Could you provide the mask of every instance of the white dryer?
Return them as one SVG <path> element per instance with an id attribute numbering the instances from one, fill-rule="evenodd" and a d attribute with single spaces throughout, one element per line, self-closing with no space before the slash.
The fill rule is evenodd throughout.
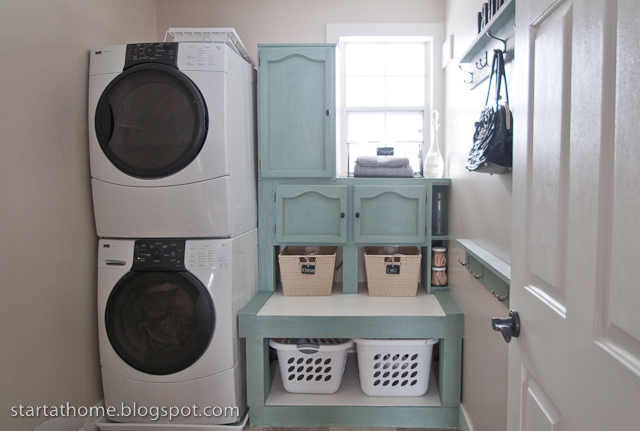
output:
<path id="1" fill-rule="evenodd" d="M 89 138 L 93 199 L 97 232 L 100 237 L 141 238 L 201 237 L 206 238 L 232 237 L 256 227 L 255 100 L 255 69 L 228 43 L 173 42 L 169 43 L 141 43 L 92 49 L 90 57 L 89 98 Z"/>
<path id="2" fill-rule="evenodd" d="M 137 423 L 227 424 L 239 422 L 246 410 L 246 392 L 244 340 L 238 338 L 237 313 L 257 292 L 257 229 L 231 239 L 203 240 L 157 239 L 103 239 L 99 241 L 98 282 L 98 310 L 99 342 L 106 417 L 114 422 Z"/>

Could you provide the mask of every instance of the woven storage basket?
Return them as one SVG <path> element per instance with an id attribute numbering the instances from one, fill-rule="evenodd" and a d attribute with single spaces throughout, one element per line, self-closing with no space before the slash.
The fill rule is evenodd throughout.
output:
<path id="1" fill-rule="evenodd" d="M 427 392 L 429 383 L 433 345 L 439 341 L 435 339 L 353 339 L 357 347 L 358 366 L 361 388 L 366 395 L 373 396 L 420 396 Z"/>
<path id="2" fill-rule="evenodd" d="M 421 253 L 417 247 L 365 247 L 365 264 L 369 296 L 416 296 L 417 290 L 421 259 Z"/>
<path id="3" fill-rule="evenodd" d="M 276 349 L 283 386 L 286 391 L 294 393 L 333 393 L 337 391 L 341 384 L 347 357 L 347 350 L 353 345 L 353 341 L 348 339 L 300 338 L 302 339 L 270 339 L 269 344 L 272 348 Z"/>
<path id="4" fill-rule="evenodd" d="M 279 255 L 279 263 L 284 296 L 327 296 L 331 294 L 334 271 L 335 259 L 337 247 L 320 247 L 286 246 Z"/>

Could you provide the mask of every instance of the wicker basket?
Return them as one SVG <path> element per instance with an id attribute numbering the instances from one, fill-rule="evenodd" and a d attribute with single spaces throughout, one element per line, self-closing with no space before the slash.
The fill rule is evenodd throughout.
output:
<path id="1" fill-rule="evenodd" d="M 369 296 L 415 296 L 417 292 L 419 274 L 421 259 L 421 253 L 417 247 L 365 247 L 365 265 Z"/>
<path id="2" fill-rule="evenodd" d="M 327 296 L 331 294 L 334 271 L 335 259 L 337 247 L 320 247 L 286 246 L 279 255 L 279 263 L 284 296 Z"/>

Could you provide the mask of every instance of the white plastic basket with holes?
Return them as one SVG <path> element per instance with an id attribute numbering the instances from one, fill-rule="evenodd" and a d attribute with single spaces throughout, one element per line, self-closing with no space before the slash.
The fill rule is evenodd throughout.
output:
<path id="1" fill-rule="evenodd" d="M 277 354 L 283 385 L 286 391 L 294 393 L 315 393 L 326 394 L 336 392 L 340 386 L 347 356 L 347 349 L 353 345 L 353 341 L 345 339 L 299 338 L 295 339 L 288 339 L 270 340 L 269 345 L 277 350 Z"/>
<path id="2" fill-rule="evenodd" d="M 421 396 L 428 390 L 433 345 L 439 341 L 435 339 L 353 339 L 357 347 L 358 366 L 361 388 L 366 395 L 373 396 Z"/>

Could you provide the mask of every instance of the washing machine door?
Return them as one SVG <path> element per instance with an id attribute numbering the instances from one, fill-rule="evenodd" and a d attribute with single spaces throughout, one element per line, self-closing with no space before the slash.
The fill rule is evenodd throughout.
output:
<path id="1" fill-rule="evenodd" d="M 195 363 L 207 349 L 213 336 L 215 327 L 215 317 L 214 306 L 209 292 L 201 282 L 189 272 L 130 272 L 120 280 L 111 293 L 106 306 L 105 315 L 106 330 L 110 343 L 120 358 L 132 367 L 142 372 L 155 375 L 166 375 L 180 372 Z"/>
<path id="2" fill-rule="evenodd" d="M 107 158 L 122 172 L 133 177 L 151 179 L 169 176 L 183 169 L 193 161 L 200 151 L 206 138 L 208 127 L 208 116 L 205 102 L 198 88 L 189 78 L 174 67 L 159 63 L 143 63 L 128 68 L 106 87 L 97 104 L 95 116 L 95 129 L 98 141 Z"/>

